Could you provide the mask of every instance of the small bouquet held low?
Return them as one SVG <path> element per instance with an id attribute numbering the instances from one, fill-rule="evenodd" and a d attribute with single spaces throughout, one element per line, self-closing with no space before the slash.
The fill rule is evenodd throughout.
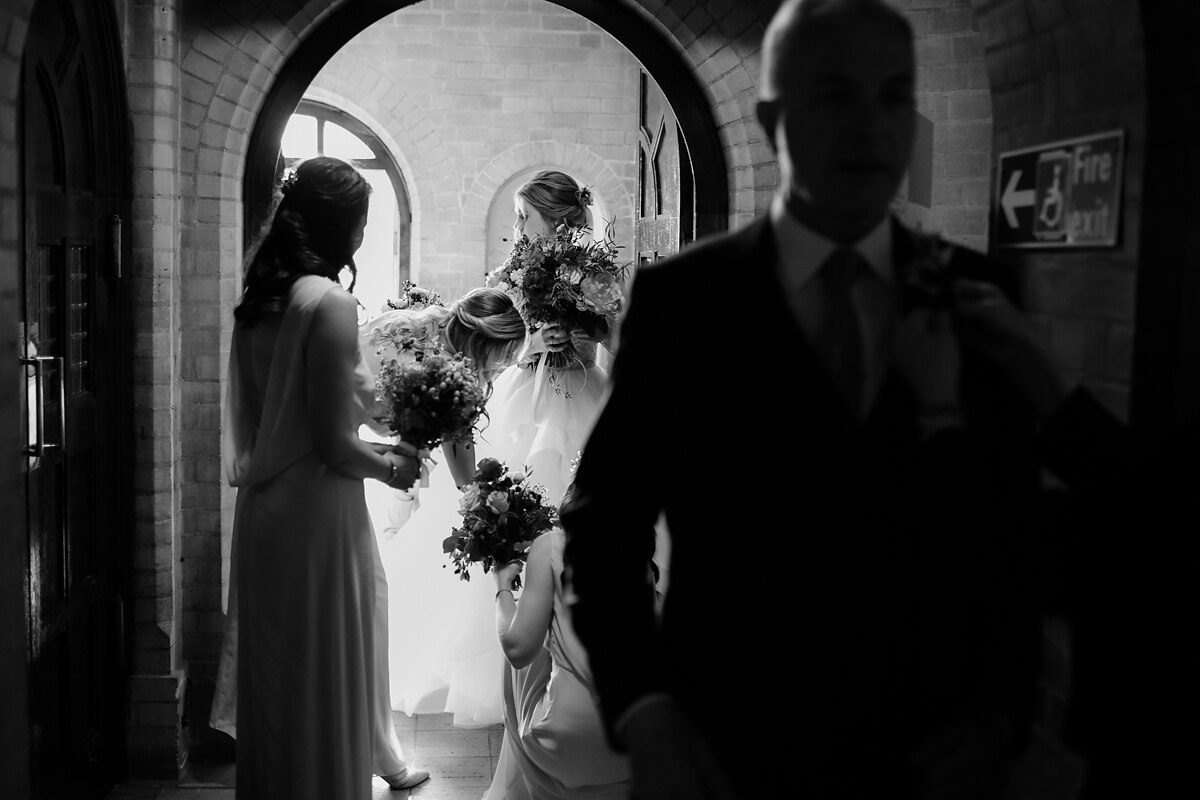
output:
<path id="1" fill-rule="evenodd" d="M 525 559 L 534 538 L 557 525 L 557 510 L 546 501 L 544 488 L 529 482 L 526 473 L 510 472 L 505 464 L 491 457 L 479 460 L 473 481 L 465 487 L 459 511 L 464 521 L 443 541 L 443 549 L 455 567 L 455 573 L 464 581 L 470 581 L 469 566 L 481 563 L 484 573 L 510 562 Z M 519 575 L 513 587 L 520 589 Z"/>
<path id="2" fill-rule="evenodd" d="M 507 290 L 529 328 L 536 328 L 555 321 L 568 330 L 581 329 L 592 339 L 598 339 L 609 333 L 623 309 L 624 300 L 623 287 L 629 264 L 617 262 L 618 247 L 607 234 L 601 241 L 592 240 L 588 229 L 559 225 L 552 236 L 518 237 L 504 264 L 487 275 L 486 285 Z M 565 351 L 549 355 L 555 366 L 569 366 L 571 354 Z"/>

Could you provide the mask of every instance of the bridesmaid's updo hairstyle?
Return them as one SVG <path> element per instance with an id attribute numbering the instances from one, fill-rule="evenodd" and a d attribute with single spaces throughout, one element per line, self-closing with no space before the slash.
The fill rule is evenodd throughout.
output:
<path id="1" fill-rule="evenodd" d="M 482 287 L 471 290 L 449 306 L 450 316 L 446 323 L 446 339 L 454 350 L 469 357 L 478 369 L 483 369 L 495 364 L 513 362 L 526 337 L 526 324 L 507 293 L 497 288 Z"/>
<path id="2" fill-rule="evenodd" d="M 274 201 L 274 208 L 250 249 L 246 263 L 243 295 L 234 312 L 236 322 L 249 326 L 258 321 L 264 313 L 281 310 L 292 284 L 302 275 L 311 274 L 336 280 L 343 268 L 350 268 L 352 290 L 358 273 L 353 258 L 355 228 L 367 215 L 371 189 L 364 177 L 351 165 L 338 159 L 321 156 L 302 161 L 282 183 Z"/>
<path id="3" fill-rule="evenodd" d="M 590 227 L 587 209 L 593 201 L 590 190 L 579 185 L 571 176 L 556 170 L 543 170 L 536 174 L 515 192 L 522 197 L 554 227 L 564 223 L 569 227 L 578 228 Z"/>

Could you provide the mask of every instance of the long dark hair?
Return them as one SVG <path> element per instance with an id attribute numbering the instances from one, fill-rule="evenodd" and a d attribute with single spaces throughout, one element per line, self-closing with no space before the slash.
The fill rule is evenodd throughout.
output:
<path id="1" fill-rule="evenodd" d="M 237 323 L 252 325 L 266 312 L 280 308 L 295 280 L 302 275 L 314 274 L 335 280 L 343 268 L 350 268 L 352 290 L 358 273 L 353 258 L 355 227 L 366 217 L 371 189 L 363 176 L 351 165 L 338 159 L 321 156 L 305 160 L 282 182 L 274 202 L 275 206 L 250 249 L 246 262 L 242 298 L 234 312 Z"/>

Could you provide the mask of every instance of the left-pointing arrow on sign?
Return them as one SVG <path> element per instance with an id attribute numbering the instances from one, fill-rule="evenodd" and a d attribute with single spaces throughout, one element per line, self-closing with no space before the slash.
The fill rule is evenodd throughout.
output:
<path id="1" fill-rule="evenodd" d="M 1018 228 L 1018 221 L 1016 215 L 1016 209 L 1020 207 L 1031 206 L 1035 203 L 1035 189 L 1018 190 L 1016 187 L 1022 174 L 1022 170 L 1014 170 L 1011 175 L 1003 193 L 1000 202 L 1008 225 L 1013 228 Z"/>

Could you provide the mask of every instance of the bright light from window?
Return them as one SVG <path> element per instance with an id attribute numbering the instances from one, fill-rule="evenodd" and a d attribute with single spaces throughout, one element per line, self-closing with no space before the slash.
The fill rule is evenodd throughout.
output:
<path id="1" fill-rule="evenodd" d="M 324 127 L 324 155 L 347 160 L 376 158 L 374 152 L 359 138 L 342 127 L 327 120 Z"/>
<path id="2" fill-rule="evenodd" d="M 281 144 L 283 157 L 291 159 L 306 159 L 318 155 L 316 130 L 317 120 L 311 116 L 294 114 L 290 117 L 283 134 Z"/>
<path id="3" fill-rule="evenodd" d="M 387 300 L 398 297 L 400 280 L 398 245 L 398 202 L 391 174 L 385 169 L 358 167 L 372 188 L 363 242 L 354 257 L 358 272 L 354 293 L 360 303 L 359 318 L 361 322 L 379 315 Z M 320 115 L 293 114 L 286 125 L 282 143 L 284 158 L 298 160 L 318 155 L 324 155 L 348 161 L 372 162 L 373 167 L 379 163 L 371 145 L 349 130 Z M 343 287 L 349 288 L 349 272 L 343 272 L 340 276 Z M 323 132 L 320 150 L 318 151 L 318 124 Z"/>
<path id="4" fill-rule="evenodd" d="M 395 232 L 397 201 L 389 174 L 383 170 L 361 170 L 364 176 L 372 187 L 366 228 L 362 245 L 355 255 L 358 277 L 354 293 L 365 308 L 359 310 L 368 319 L 378 315 L 387 299 L 397 298 L 400 283 L 398 258 L 395 252 Z M 328 122 L 326 127 L 327 135 L 330 126 Z"/>

